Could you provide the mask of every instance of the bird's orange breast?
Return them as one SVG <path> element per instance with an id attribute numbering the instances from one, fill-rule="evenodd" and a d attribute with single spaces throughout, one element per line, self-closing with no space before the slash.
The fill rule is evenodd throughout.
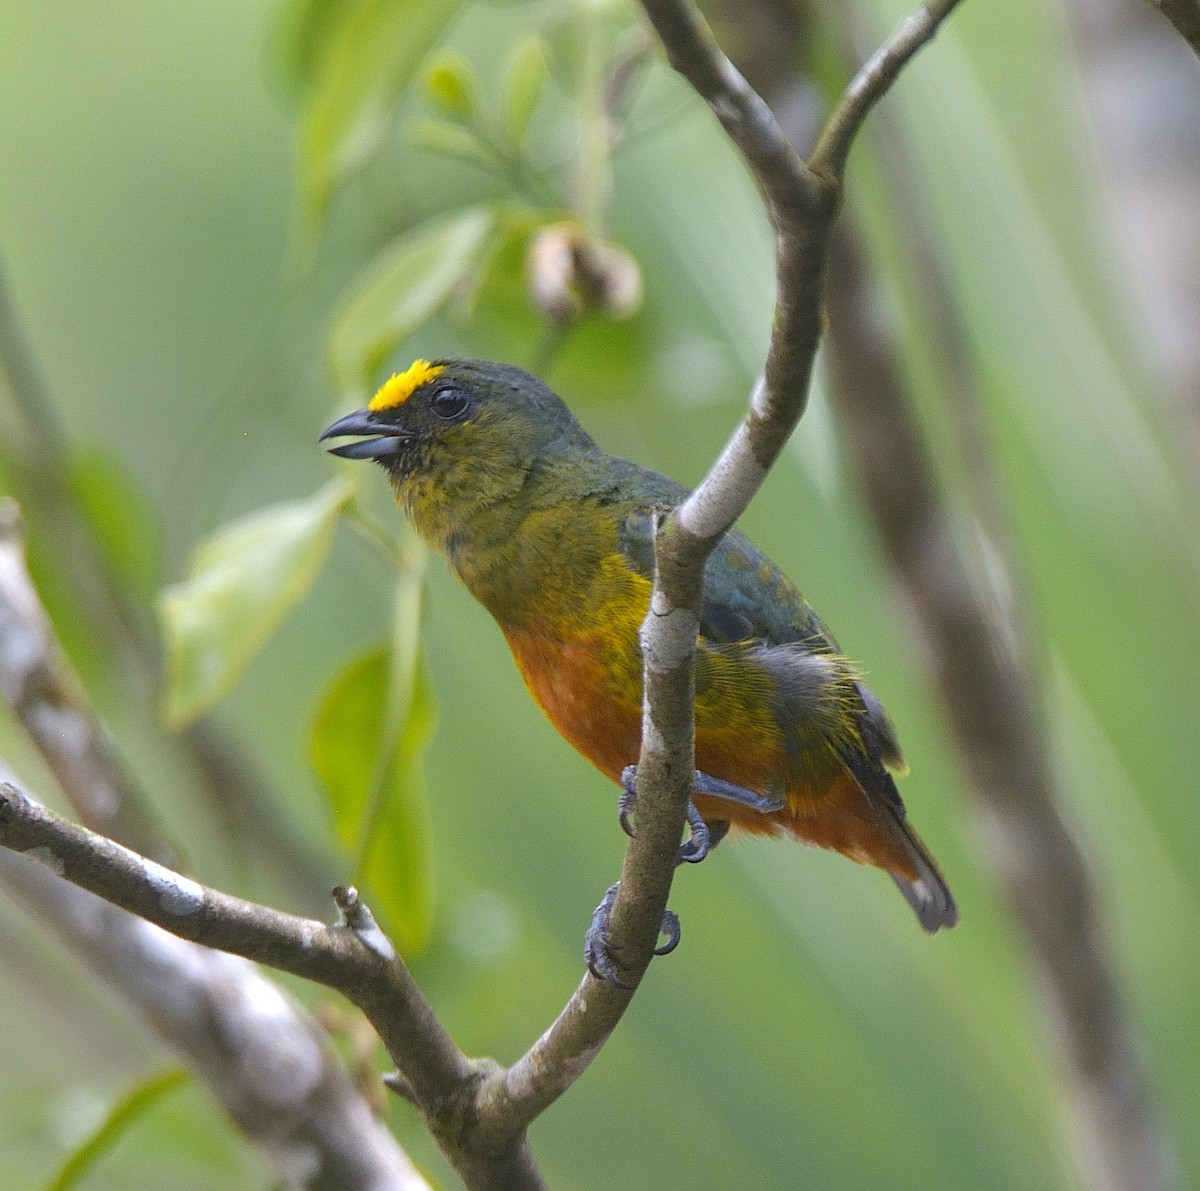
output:
<path id="1" fill-rule="evenodd" d="M 538 625 L 504 630 L 522 676 L 533 697 L 562 736 L 609 778 L 618 782 L 624 767 L 637 762 L 640 749 L 642 706 L 641 658 L 635 641 L 615 643 L 607 631 L 575 632 L 567 639 Z M 696 757 L 698 769 L 759 793 L 779 784 L 785 762 L 779 734 L 768 709 L 743 700 L 730 702 L 702 695 L 696 705 Z M 770 833 L 786 826 L 779 816 L 766 816 L 728 802 L 697 798 L 701 812 L 712 819 L 731 819 L 750 830 Z"/>
<path id="2" fill-rule="evenodd" d="M 641 727 L 640 681 L 635 692 L 629 693 L 606 641 L 598 638 L 599 634 L 580 632 L 565 640 L 538 624 L 520 629 L 507 628 L 504 632 L 528 690 L 561 735 L 609 778 L 617 782 L 624 767 L 636 761 L 640 746 Z"/>

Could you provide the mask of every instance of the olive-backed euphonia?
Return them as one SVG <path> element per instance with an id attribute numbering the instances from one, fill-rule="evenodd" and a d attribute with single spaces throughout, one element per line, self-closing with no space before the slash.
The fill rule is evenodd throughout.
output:
<path id="1" fill-rule="evenodd" d="M 358 441 L 333 448 L 334 454 L 381 463 L 412 524 L 497 620 L 532 696 L 564 738 L 617 783 L 640 755 L 643 668 L 638 633 L 648 607 L 653 569 L 652 520 L 659 511 L 680 504 L 688 490 L 671 479 L 600 450 L 555 392 L 517 367 L 482 361 L 418 361 L 385 383 L 367 407 L 338 420 L 321 437 L 356 436 Z M 930 853 L 911 827 L 890 772 L 906 769 L 892 722 L 798 589 L 747 537 L 735 530 L 725 535 L 708 559 L 695 671 L 695 753 L 699 771 L 692 800 L 714 844 L 730 829 L 789 836 L 886 869 L 930 933 L 957 922 L 956 904 Z"/>

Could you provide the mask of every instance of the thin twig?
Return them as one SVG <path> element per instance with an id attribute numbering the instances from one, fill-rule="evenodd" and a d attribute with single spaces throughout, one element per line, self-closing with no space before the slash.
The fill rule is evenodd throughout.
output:
<path id="1" fill-rule="evenodd" d="M 22 446 L 25 451 L 33 454 L 38 462 L 52 466 L 62 465 L 61 450 L 65 442 L 65 433 L 53 405 L 48 398 L 48 390 L 39 364 L 30 347 L 17 313 L 15 300 L 4 261 L 0 258 L 0 379 L 20 414 L 29 441 Z"/>
<path id="2" fill-rule="evenodd" d="M 959 0 L 929 0 L 922 7 L 905 17 L 889 40 L 867 60 L 855 75 L 827 122 L 809 159 L 812 168 L 839 178 L 844 175 L 846 161 L 853 140 L 870 111 L 888 90 L 911 57 L 933 38 L 942 22 L 958 4 Z"/>

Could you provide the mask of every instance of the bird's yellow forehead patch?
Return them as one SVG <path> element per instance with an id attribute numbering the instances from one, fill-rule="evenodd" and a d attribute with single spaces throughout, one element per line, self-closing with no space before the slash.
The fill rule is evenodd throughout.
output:
<path id="1" fill-rule="evenodd" d="M 392 375 L 379 389 L 368 405 L 369 411 L 379 411 L 397 406 L 405 402 L 419 388 L 440 374 L 444 370 L 444 365 L 434 365 L 423 359 L 418 359 L 404 372 Z"/>

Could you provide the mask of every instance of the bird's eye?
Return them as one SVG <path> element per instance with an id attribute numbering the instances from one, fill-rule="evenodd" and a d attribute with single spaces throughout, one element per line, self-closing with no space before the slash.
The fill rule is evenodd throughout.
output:
<path id="1" fill-rule="evenodd" d="M 433 412 L 442 419 L 451 420 L 459 417 L 465 413 L 469 404 L 468 396 L 460 389 L 450 386 L 445 386 L 436 390 L 430 398 L 430 406 Z"/>

